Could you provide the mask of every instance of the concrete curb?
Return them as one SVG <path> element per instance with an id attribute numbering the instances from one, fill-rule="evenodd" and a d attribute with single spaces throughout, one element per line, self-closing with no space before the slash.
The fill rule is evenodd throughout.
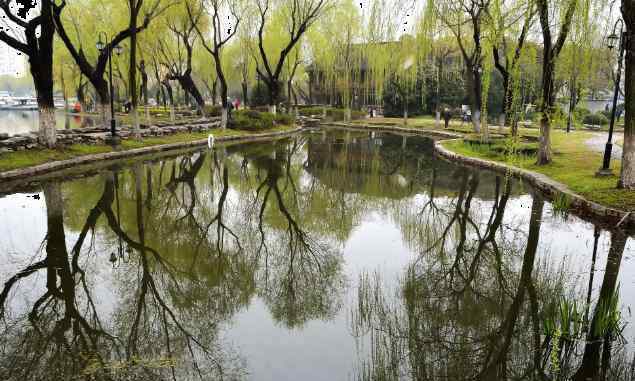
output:
<path id="1" fill-rule="evenodd" d="M 436 130 L 428 130 L 390 126 L 384 126 L 380 125 L 376 126 L 360 125 L 352 125 L 344 123 L 334 122 L 330 123 L 320 123 L 319 127 L 331 127 L 353 129 L 357 130 L 374 131 L 396 132 L 438 137 L 448 139 L 452 139 L 462 137 L 460 134 Z"/>
<path id="2" fill-rule="evenodd" d="M 107 161 L 166 151 L 208 145 L 208 139 L 202 139 L 200 140 L 175 143 L 145 147 L 128 150 L 112 152 L 81 156 L 66 160 L 56 161 L 44 164 L 2 172 L 0 172 L 0 181 L 17 180 L 82 165 L 103 161 Z M 226 136 L 215 138 L 215 142 L 247 142 L 276 137 L 294 134 L 302 130 L 302 126 L 291 130 L 243 136 L 238 135 L 234 136 Z"/>

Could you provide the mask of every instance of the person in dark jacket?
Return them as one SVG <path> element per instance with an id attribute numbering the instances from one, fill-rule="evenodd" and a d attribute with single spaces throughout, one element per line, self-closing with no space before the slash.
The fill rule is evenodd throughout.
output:
<path id="1" fill-rule="evenodd" d="M 443 111 L 444 124 L 444 128 L 446 129 L 449 127 L 449 123 L 452 116 L 451 110 L 450 109 L 446 107 Z"/>

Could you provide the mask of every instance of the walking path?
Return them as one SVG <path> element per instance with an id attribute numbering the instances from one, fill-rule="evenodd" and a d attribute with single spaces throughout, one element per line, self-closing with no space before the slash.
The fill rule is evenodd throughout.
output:
<path id="1" fill-rule="evenodd" d="M 594 133 L 594 137 L 586 141 L 585 144 L 594 151 L 599 152 L 604 152 L 608 136 L 608 133 L 601 132 L 599 133 Z M 622 150 L 621 146 L 615 143 L 615 135 L 613 138 L 612 155 L 610 156 L 614 159 L 621 159 L 622 155 Z"/>

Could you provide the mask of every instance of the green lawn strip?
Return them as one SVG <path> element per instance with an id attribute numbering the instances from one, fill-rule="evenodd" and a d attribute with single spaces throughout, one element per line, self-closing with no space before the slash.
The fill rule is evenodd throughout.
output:
<path id="1" fill-rule="evenodd" d="M 553 131 L 553 162 L 545 166 L 539 166 L 535 164 L 536 160 L 534 156 L 518 156 L 510 157 L 493 151 L 486 146 L 475 146 L 459 141 L 450 141 L 442 143 L 445 148 L 462 155 L 504 163 L 546 175 L 553 179 L 566 185 L 573 191 L 590 200 L 606 206 L 628 211 L 635 209 L 635 192 L 624 190 L 616 189 L 620 164 L 620 160 L 612 160 L 612 168 L 617 175 L 599 178 L 594 175 L 602 162 L 602 153 L 591 151 L 585 142 L 593 136 L 591 133 L 578 131 L 569 134 L 559 131 Z"/>
<path id="2" fill-rule="evenodd" d="M 114 149 L 107 145 L 97 145 L 75 144 L 70 146 L 59 149 L 36 149 L 11 152 L 0 154 L 0 172 L 33 166 L 55 161 L 66 160 L 81 156 L 102 153 L 110 152 Z M 142 140 L 126 139 L 122 141 L 121 148 L 126 150 L 159 145 L 178 143 L 193 141 L 204 139 L 211 133 L 217 138 L 227 136 L 247 136 L 264 133 L 279 132 L 287 131 L 296 127 L 288 126 L 276 126 L 265 131 L 251 132 L 230 129 L 224 130 L 213 130 L 200 132 L 184 133 L 154 137 L 147 137 Z"/>

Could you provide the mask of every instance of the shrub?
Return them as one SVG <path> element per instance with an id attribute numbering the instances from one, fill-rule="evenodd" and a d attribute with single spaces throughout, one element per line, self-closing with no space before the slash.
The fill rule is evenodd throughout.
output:
<path id="1" fill-rule="evenodd" d="M 323 107 L 317 107 L 314 106 L 310 107 L 300 107 L 298 111 L 300 115 L 305 116 L 310 116 L 314 115 L 317 116 L 321 116 L 323 113 Z"/>
<path id="2" fill-rule="evenodd" d="M 293 117 L 286 114 L 278 114 L 274 115 L 267 112 L 259 112 L 255 110 L 242 110 L 233 112 L 229 121 L 228 126 L 231 129 L 250 131 L 258 131 L 270 129 L 277 124 L 282 124 L 289 125 L 293 123 Z"/>
<path id="3" fill-rule="evenodd" d="M 574 110 L 574 114 L 575 120 L 582 121 L 587 115 L 591 114 L 591 111 L 588 109 L 583 107 L 579 107 Z"/>
<path id="4" fill-rule="evenodd" d="M 250 108 L 255 111 L 264 112 L 269 112 L 269 106 L 254 106 Z"/>
<path id="5" fill-rule="evenodd" d="M 590 114 L 585 116 L 583 120 L 584 125 L 585 124 L 592 125 L 605 125 L 609 122 L 607 118 L 603 114 L 599 113 L 594 113 L 596 114 Z"/>
<path id="6" fill-rule="evenodd" d="M 290 125 L 294 124 L 295 121 L 292 115 L 287 114 L 277 113 L 275 116 L 275 120 L 276 124 L 286 125 Z"/>
<path id="7" fill-rule="evenodd" d="M 216 117 L 221 116 L 222 112 L 222 107 L 217 105 L 205 105 L 204 108 L 204 112 L 206 116 L 211 117 Z"/>
<path id="8" fill-rule="evenodd" d="M 346 111 L 345 109 L 336 108 L 327 109 L 327 118 L 328 118 L 334 121 L 341 121 L 345 119 Z M 366 112 L 357 110 L 351 110 L 351 119 L 354 120 L 361 119 L 366 117 Z"/>

